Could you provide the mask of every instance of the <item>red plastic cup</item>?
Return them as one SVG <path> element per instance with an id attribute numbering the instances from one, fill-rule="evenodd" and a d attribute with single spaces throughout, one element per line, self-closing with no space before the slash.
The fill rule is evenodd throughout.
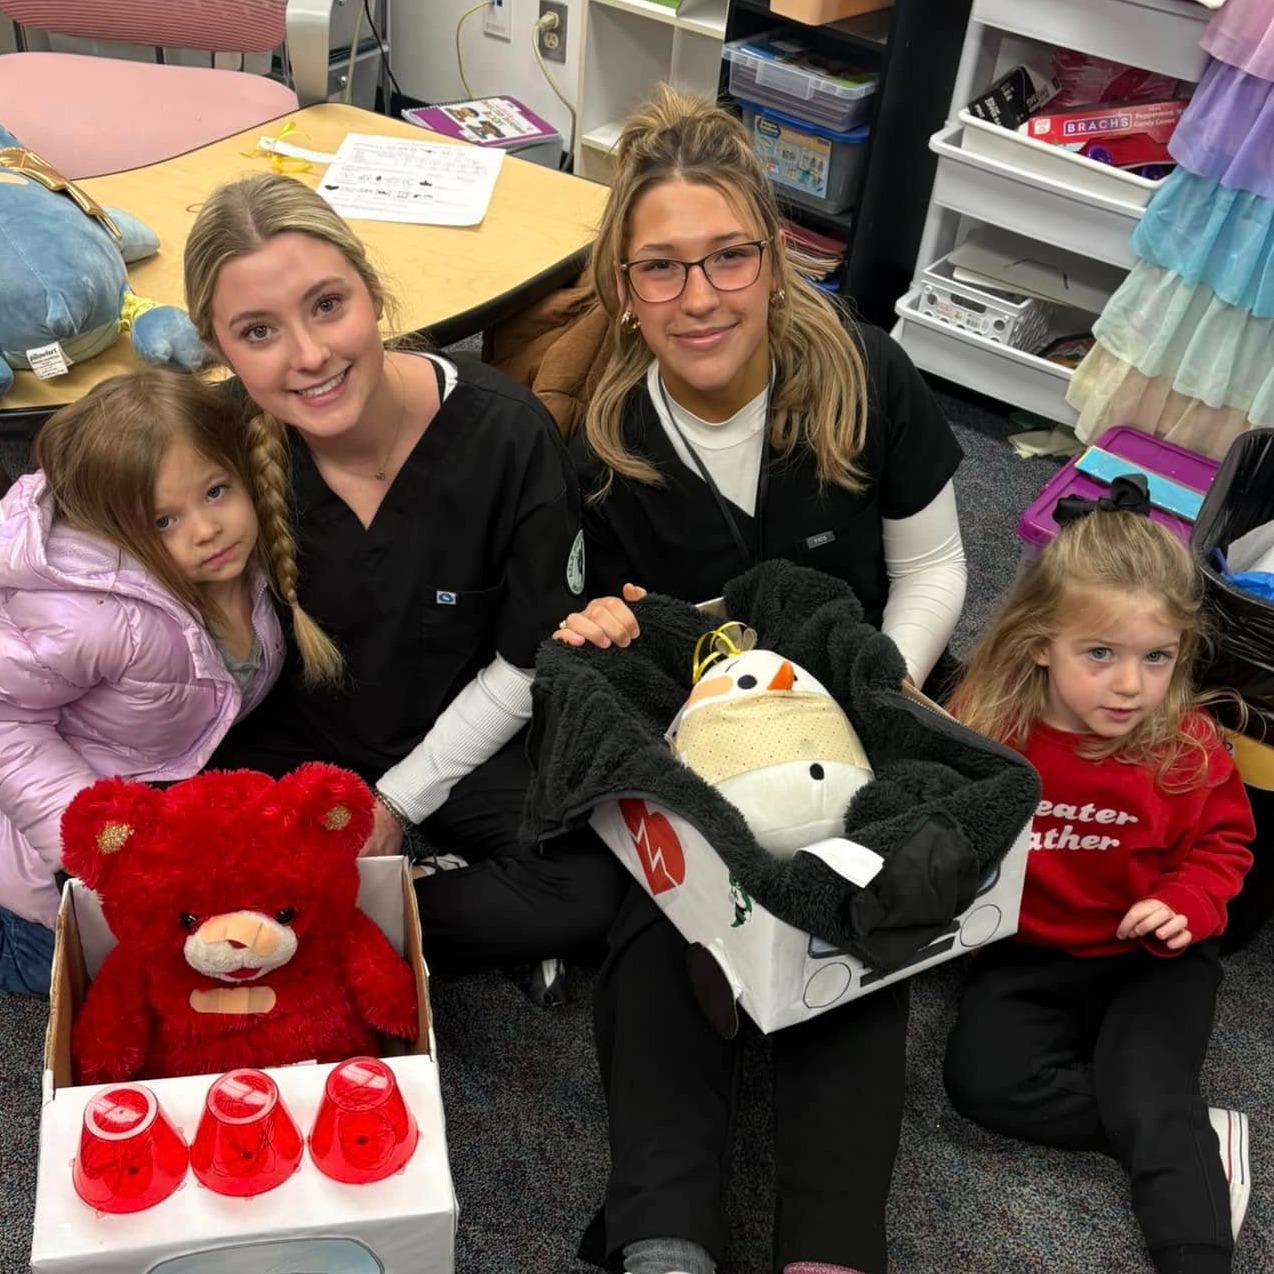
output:
<path id="1" fill-rule="evenodd" d="M 184 1178 L 190 1156 L 182 1135 L 165 1115 L 152 1091 L 136 1083 L 105 1088 L 90 1098 L 85 1108 L 79 1148 L 72 1170 L 75 1191 L 87 1205 L 106 1213 L 133 1213 L 153 1206 L 172 1194 Z"/>
<path id="2" fill-rule="evenodd" d="M 191 1168 L 199 1182 L 217 1193 L 237 1197 L 255 1196 L 276 1187 L 297 1171 L 302 1155 L 302 1140 L 298 1129 L 280 1096 L 275 1082 L 261 1071 L 240 1068 L 222 1075 L 211 1085 L 190 1154 Z"/>
<path id="3" fill-rule="evenodd" d="M 329 1178 L 350 1184 L 366 1184 L 383 1179 L 402 1169 L 413 1155 L 419 1136 L 416 1121 L 406 1105 L 392 1070 L 382 1061 L 372 1057 L 355 1057 L 338 1065 L 329 1073 L 309 1141 L 310 1154 L 317 1167 Z"/>

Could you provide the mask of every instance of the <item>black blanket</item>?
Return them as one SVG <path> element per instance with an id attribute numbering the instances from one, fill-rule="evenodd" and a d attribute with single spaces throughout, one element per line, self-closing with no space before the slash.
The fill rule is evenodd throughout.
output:
<path id="1" fill-rule="evenodd" d="M 618 796 L 643 796 L 684 817 L 704 835 L 751 897 L 778 918 L 859 957 L 871 967 L 887 974 L 940 934 L 971 903 L 980 883 L 1009 849 L 1039 800 L 1039 779 L 1019 755 L 974 733 L 900 691 L 906 667 L 893 642 L 862 621 L 861 605 L 842 581 L 786 562 L 766 562 L 727 584 L 725 613 L 756 630 L 758 647 L 778 651 L 817 677 L 846 711 L 868 754 L 875 776 L 853 799 L 846 813 L 845 835 L 881 854 L 886 863 L 865 889 L 848 882 L 811 854 L 779 859 L 759 846 L 734 806 L 672 755 L 663 734 L 691 689 L 692 656 L 697 639 L 723 622 L 679 600 L 653 594 L 635 605 L 642 636 L 627 648 L 576 647 L 544 642 L 538 654 L 530 748 L 535 775 L 527 803 L 526 832 L 539 841 L 586 820 L 593 805 Z"/>

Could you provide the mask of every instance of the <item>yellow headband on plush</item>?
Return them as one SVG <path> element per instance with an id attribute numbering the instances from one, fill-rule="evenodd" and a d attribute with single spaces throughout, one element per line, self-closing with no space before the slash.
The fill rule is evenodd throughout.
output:
<path id="1" fill-rule="evenodd" d="M 714 663 L 723 658 L 738 656 L 751 650 L 756 646 L 757 636 L 755 631 L 735 621 L 730 621 L 709 632 L 705 633 L 698 639 L 693 654 L 692 683 L 697 684 L 707 669 Z M 704 643 L 710 643 L 708 651 L 703 653 Z"/>

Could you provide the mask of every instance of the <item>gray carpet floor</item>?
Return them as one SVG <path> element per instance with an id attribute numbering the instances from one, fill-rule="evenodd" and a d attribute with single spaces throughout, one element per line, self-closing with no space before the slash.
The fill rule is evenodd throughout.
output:
<path id="1" fill-rule="evenodd" d="M 458 1274 L 585 1274 L 573 1254 L 578 1233 L 601 1197 L 606 1171 L 605 1117 L 591 1046 L 588 969 L 575 969 L 570 1003 L 558 1012 L 536 1009 L 504 979 L 493 974 L 433 982 L 433 994 L 451 1162 L 460 1209 Z M 1150 1267 L 1130 1211 L 1127 1186 L 1117 1165 L 1103 1157 L 1047 1151 L 986 1134 L 951 1113 L 940 1086 L 940 1059 L 953 1016 L 960 972 L 958 961 L 915 977 L 908 1060 L 908 1101 L 889 1214 L 893 1274 L 1148 1274 Z M 1237 1274 L 1267 1274 L 1274 1269 L 1274 1143 L 1271 1139 L 1274 1079 L 1270 1058 L 1274 932 L 1269 926 L 1247 949 L 1231 956 L 1204 1082 L 1211 1102 L 1245 1109 L 1252 1117 L 1253 1196 L 1233 1267 Z M 956 481 L 972 579 L 967 607 L 955 644 L 960 652 L 985 622 L 1020 558 L 1017 519 L 1056 466 L 1051 460 L 1019 461 L 1003 440 L 1012 427 L 981 403 L 943 396 L 967 455 Z M 0 1274 L 18 1274 L 28 1266 L 40 1097 L 40 1058 L 46 1012 L 39 1002 L 0 994 L 0 1159 L 4 1195 L 0 1208 Z M 733 1182 L 731 1274 L 769 1274 L 772 1183 L 764 1041 L 749 1050 Z"/>

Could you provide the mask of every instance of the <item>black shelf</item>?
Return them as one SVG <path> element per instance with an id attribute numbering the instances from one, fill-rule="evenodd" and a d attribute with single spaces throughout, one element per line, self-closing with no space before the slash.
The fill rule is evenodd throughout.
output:
<path id="1" fill-rule="evenodd" d="M 820 27 L 796 23 L 771 12 L 765 0 L 730 0 L 725 35 L 727 42 L 777 28 L 801 38 L 809 48 L 852 62 L 854 49 L 873 56 L 862 60 L 881 77 L 872 101 L 871 127 L 856 204 L 845 213 L 830 215 L 787 204 L 777 189 L 785 215 L 794 221 L 850 241 L 841 281 L 840 293 L 862 318 L 886 329 L 893 325 L 895 301 L 908 290 L 923 228 L 936 162 L 928 141 L 944 122 L 973 0 L 896 0 L 892 8 Z M 723 63 L 721 87 L 727 93 L 729 64 Z"/>

